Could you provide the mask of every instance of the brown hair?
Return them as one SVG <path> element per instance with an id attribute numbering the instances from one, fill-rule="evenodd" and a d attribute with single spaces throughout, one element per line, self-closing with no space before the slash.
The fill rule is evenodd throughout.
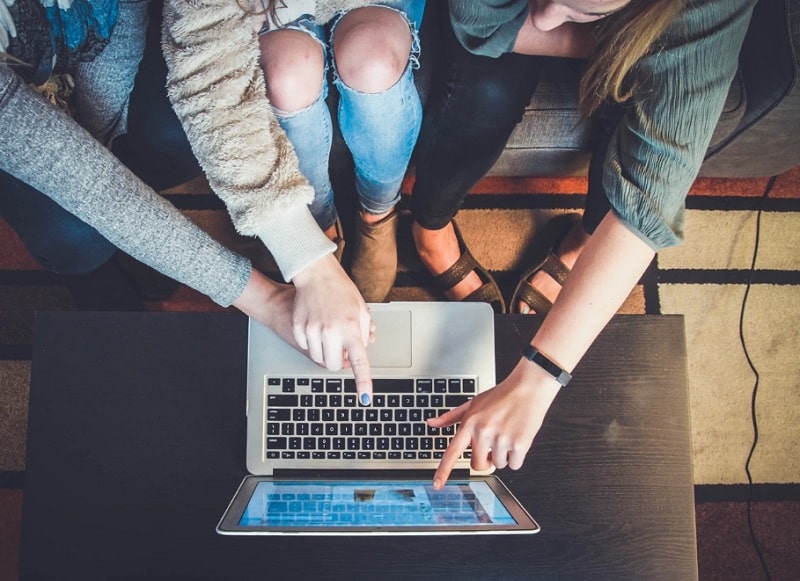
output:
<path id="1" fill-rule="evenodd" d="M 281 7 L 286 7 L 284 0 L 261 0 L 249 1 L 248 4 L 259 4 L 263 7 L 260 9 L 254 9 L 242 5 L 242 0 L 236 0 L 238 5 L 247 13 L 252 15 L 265 14 L 274 22 L 277 20 L 276 12 L 280 2 Z"/>
<path id="2" fill-rule="evenodd" d="M 633 0 L 617 12 L 597 22 L 595 37 L 595 50 L 581 79 L 579 100 L 581 111 L 587 116 L 596 111 L 605 100 L 611 100 L 620 103 L 627 101 L 637 89 L 637 83 L 629 75 L 639 60 L 657 48 L 657 40 L 678 15 L 688 0 Z"/>

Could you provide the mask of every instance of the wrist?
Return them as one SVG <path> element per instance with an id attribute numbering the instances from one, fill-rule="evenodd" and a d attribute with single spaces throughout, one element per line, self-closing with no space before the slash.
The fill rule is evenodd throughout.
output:
<path id="1" fill-rule="evenodd" d="M 329 253 L 322 256 L 312 262 L 303 268 L 294 275 L 292 282 L 298 289 L 319 282 L 322 278 L 326 278 L 336 274 L 338 270 L 343 272 L 341 266 L 333 253 Z"/>
<path id="2" fill-rule="evenodd" d="M 247 315 L 254 318 L 261 318 L 263 315 L 262 311 L 271 307 L 273 298 L 280 289 L 280 285 L 253 267 L 246 284 L 240 295 L 236 298 L 232 305 Z"/>
<path id="3" fill-rule="evenodd" d="M 522 350 L 523 363 L 528 363 L 529 365 L 536 366 L 553 380 L 558 383 L 560 387 L 566 387 L 572 379 L 572 375 L 559 364 L 543 353 L 531 345 L 526 345 Z"/>

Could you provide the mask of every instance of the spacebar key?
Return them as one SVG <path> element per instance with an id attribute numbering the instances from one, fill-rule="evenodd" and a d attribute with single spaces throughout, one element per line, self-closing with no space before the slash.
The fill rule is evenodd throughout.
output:
<path id="1" fill-rule="evenodd" d="M 372 380 L 373 382 L 373 393 L 380 394 L 405 393 L 414 393 L 414 380 L 409 378 L 376 378 Z M 355 381 L 348 377 L 345 381 L 345 392 L 355 392 Z"/>

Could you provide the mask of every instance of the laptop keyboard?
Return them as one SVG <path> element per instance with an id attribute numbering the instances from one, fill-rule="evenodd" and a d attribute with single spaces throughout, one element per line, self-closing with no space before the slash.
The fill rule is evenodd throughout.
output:
<path id="1" fill-rule="evenodd" d="M 370 406 L 358 405 L 354 379 L 347 378 L 292 377 L 266 377 L 267 397 L 267 416 L 265 456 L 269 459 L 302 460 L 393 460 L 430 462 L 441 458 L 455 432 L 455 427 L 433 428 L 424 423 L 426 419 L 437 416 L 464 403 L 477 394 L 476 377 L 373 378 L 373 398 Z M 461 456 L 468 459 L 471 452 L 468 448 Z"/>

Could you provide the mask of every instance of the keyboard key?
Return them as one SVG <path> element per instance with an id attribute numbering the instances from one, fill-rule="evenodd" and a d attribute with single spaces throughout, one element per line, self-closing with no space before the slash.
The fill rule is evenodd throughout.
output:
<path id="1" fill-rule="evenodd" d="M 433 379 L 428 379 L 422 378 L 424 379 L 417 379 L 416 386 L 416 393 L 432 393 L 433 389 Z"/>
<path id="2" fill-rule="evenodd" d="M 271 408 L 267 410 L 267 420 L 270 422 L 288 421 L 290 418 L 291 410 L 287 408 L 283 408 L 275 409 Z"/>
<path id="3" fill-rule="evenodd" d="M 461 405 L 469 401 L 470 397 L 465 395 L 446 395 L 445 398 L 445 407 L 453 408 Z"/>

